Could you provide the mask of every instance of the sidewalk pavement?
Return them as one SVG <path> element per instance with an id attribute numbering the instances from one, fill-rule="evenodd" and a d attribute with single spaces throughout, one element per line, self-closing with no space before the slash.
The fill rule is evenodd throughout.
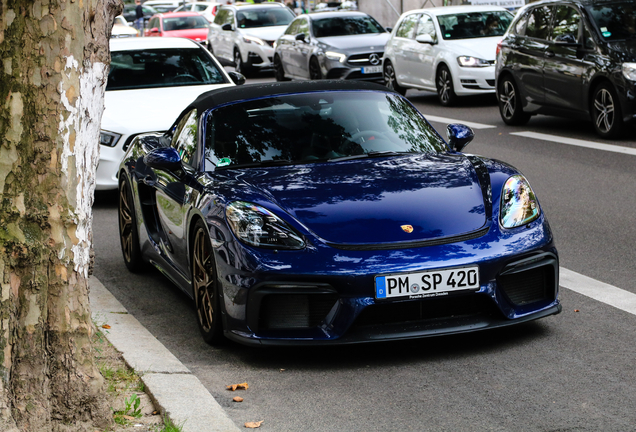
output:
<path id="1" fill-rule="evenodd" d="M 236 432 L 240 430 L 230 419 L 221 407 L 198 379 L 179 360 L 124 308 L 121 304 L 103 285 L 97 278 L 91 276 L 89 281 L 90 293 L 90 301 L 93 319 L 97 321 L 103 321 L 111 326 L 105 336 L 123 356 L 125 361 L 142 378 L 146 391 L 162 414 L 168 416 L 175 424 L 182 425 L 183 432 Z"/>

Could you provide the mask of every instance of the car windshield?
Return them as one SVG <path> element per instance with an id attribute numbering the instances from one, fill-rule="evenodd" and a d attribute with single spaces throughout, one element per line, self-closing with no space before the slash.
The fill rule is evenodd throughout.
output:
<path id="1" fill-rule="evenodd" d="M 204 85 L 225 83 L 226 79 L 211 58 L 201 48 L 180 48 L 178 49 L 158 49 L 119 51 L 111 52 L 111 63 L 106 90 L 123 90 L 162 87 L 170 87 L 190 85 Z M 171 103 L 167 99 L 165 103 Z"/>
<path id="2" fill-rule="evenodd" d="M 506 11 L 488 11 L 484 12 L 479 12 L 461 13 L 449 15 L 441 15 L 437 17 L 443 39 L 448 40 L 474 38 L 500 36 L 504 34 L 513 18 L 513 15 Z"/>
<path id="3" fill-rule="evenodd" d="M 256 9 L 252 8 L 239 11 L 236 16 L 239 29 L 240 28 L 249 28 L 288 25 L 293 19 L 295 17 L 293 13 L 289 8 L 283 7 L 277 8 L 272 7 L 268 8 Z"/>
<path id="4" fill-rule="evenodd" d="M 342 36 L 363 34 L 382 33 L 386 30 L 371 17 L 357 16 L 350 16 L 348 17 L 337 17 L 317 19 L 313 19 L 313 30 L 315 37 L 322 38 L 320 37 Z"/>
<path id="5" fill-rule="evenodd" d="M 361 91 L 335 91 L 279 96 L 232 104 L 209 111 L 205 123 L 205 169 L 210 172 L 220 167 L 232 167 L 320 162 L 382 156 L 398 153 L 442 153 L 448 150 L 444 141 L 408 101 L 392 93 Z"/>
<path id="6" fill-rule="evenodd" d="M 188 16 L 165 18 L 163 20 L 163 27 L 164 31 L 173 31 L 193 29 L 204 28 L 208 28 L 208 21 L 204 17 L 200 15 L 194 16 Z"/>
<path id="7" fill-rule="evenodd" d="M 588 7 L 588 10 L 600 33 L 605 40 L 620 40 L 636 38 L 636 4 L 632 1 L 628 2 L 618 2 L 609 4 L 605 3 Z"/>

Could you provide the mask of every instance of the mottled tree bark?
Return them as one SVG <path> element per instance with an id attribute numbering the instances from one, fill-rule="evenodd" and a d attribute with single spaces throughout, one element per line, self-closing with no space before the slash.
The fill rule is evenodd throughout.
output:
<path id="1" fill-rule="evenodd" d="M 0 219 L 0 430 L 48 431 L 92 429 L 110 424 L 110 412 L 103 399 L 103 381 L 94 364 L 90 340 L 92 327 L 88 297 L 88 272 L 90 259 L 92 211 L 95 171 L 98 158 L 98 138 L 103 106 L 103 95 L 109 60 L 108 39 L 114 16 L 122 10 L 120 0 L 0 0 Z"/>

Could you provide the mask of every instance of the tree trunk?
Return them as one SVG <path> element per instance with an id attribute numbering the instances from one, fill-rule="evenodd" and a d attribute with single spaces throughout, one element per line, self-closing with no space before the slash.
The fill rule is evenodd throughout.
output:
<path id="1" fill-rule="evenodd" d="M 109 61 L 108 39 L 114 16 L 122 11 L 120 0 L 0 0 L 0 219 L 0 431 L 18 430 L 31 431 L 93 430 L 109 425 L 111 417 L 103 398 L 103 380 L 94 364 L 90 339 L 92 327 L 88 296 L 88 277 L 91 243 L 92 207 L 104 89 Z"/>

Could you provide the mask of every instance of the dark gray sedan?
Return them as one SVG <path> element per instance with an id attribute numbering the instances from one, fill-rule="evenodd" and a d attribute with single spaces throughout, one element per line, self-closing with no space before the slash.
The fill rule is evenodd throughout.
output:
<path id="1" fill-rule="evenodd" d="M 382 81 L 382 60 L 384 48 L 390 34 L 372 17 L 364 13 L 351 11 L 352 12 L 328 12 L 304 14 L 292 21 L 284 33 L 276 42 L 274 60 L 275 74 L 278 81 L 293 79 L 351 79 L 375 81 Z"/>

